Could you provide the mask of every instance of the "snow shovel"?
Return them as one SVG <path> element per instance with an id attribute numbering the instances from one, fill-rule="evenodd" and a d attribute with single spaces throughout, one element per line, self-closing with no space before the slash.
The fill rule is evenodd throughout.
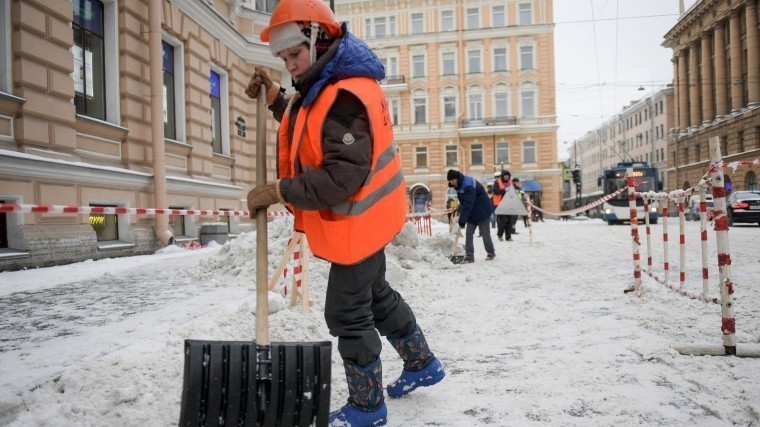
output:
<path id="1" fill-rule="evenodd" d="M 457 224 L 456 235 L 454 242 L 451 247 L 451 254 L 450 259 L 453 264 L 460 264 L 464 262 L 465 255 L 455 255 L 456 250 L 459 238 L 461 234 L 461 228 Z"/>
<path id="2" fill-rule="evenodd" d="M 299 343 L 276 342 L 270 344 L 268 325 L 268 276 L 267 217 L 266 208 L 256 211 L 257 248 L 256 269 L 257 290 L 255 342 L 243 341 L 220 341 L 186 340 L 183 388 L 179 426 L 260 426 L 264 427 L 327 426 L 330 400 L 331 354 L 331 342 Z M 257 100 L 257 184 L 266 184 L 265 104 L 265 88 L 262 84 Z"/>

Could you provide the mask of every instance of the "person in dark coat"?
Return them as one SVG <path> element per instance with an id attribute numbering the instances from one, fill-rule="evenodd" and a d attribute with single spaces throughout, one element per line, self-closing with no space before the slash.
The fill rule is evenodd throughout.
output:
<path id="1" fill-rule="evenodd" d="M 452 169 L 447 172 L 448 186 L 456 189 L 461 210 L 458 222 L 460 227 L 465 229 L 466 238 L 465 249 L 466 255 L 463 262 L 468 263 L 474 262 L 474 247 L 473 240 L 475 229 L 479 229 L 487 254 L 487 260 L 493 260 L 495 256 L 495 249 L 490 234 L 490 219 L 493 212 L 493 206 L 483 185 L 473 178 L 465 175 L 456 170 Z"/>

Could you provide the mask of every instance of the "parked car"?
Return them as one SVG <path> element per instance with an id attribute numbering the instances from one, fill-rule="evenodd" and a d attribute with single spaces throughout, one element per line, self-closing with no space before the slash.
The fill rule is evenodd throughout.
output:
<path id="1" fill-rule="evenodd" d="M 699 202 L 700 202 L 698 197 L 694 198 L 693 196 L 687 209 L 685 213 L 685 219 L 688 220 L 698 221 L 700 218 Z M 713 200 L 710 198 L 706 200 L 706 220 L 708 221 L 712 220 L 713 216 L 714 205 Z"/>
<path id="2" fill-rule="evenodd" d="M 727 201 L 728 220 L 730 226 L 736 223 L 756 223 L 760 226 L 760 191 L 755 190 L 749 191 L 736 191 L 730 194 Z"/>

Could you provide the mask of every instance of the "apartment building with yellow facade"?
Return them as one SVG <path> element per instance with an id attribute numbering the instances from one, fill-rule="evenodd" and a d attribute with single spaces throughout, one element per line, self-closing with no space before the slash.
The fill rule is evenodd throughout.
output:
<path id="1" fill-rule="evenodd" d="M 255 181 L 256 104 L 243 94 L 255 65 L 267 67 L 277 76 L 282 62 L 274 57 L 257 35 L 268 23 L 273 1 L 249 0 L 0 0 L 0 203 L 14 204 L 222 210 L 245 210 L 245 193 Z M 0 270 L 40 266 L 84 260 L 151 253 L 167 243 L 198 238 L 202 224 L 226 222 L 228 232 L 234 234 L 251 227 L 248 218 L 216 216 L 106 215 L 29 213 L 0 212 Z M 268 151 L 269 177 L 274 178 L 276 122 L 269 117 L 265 124 L 272 149 Z"/>
<path id="2" fill-rule="evenodd" d="M 542 187 L 542 206 L 556 211 L 560 205 L 560 169 L 557 163 L 553 4 L 551 0 L 491 0 L 477 1 L 451 0 L 334 0 L 337 19 L 347 21 L 351 31 L 368 43 L 385 65 L 386 77 L 381 83 L 389 102 L 396 140 L 400 150 L 409 194 L 410 209 L 421 212 L 429 201 L 433 208 L 443 209 L 449 194 L 445 178 L 447 170 L 453 168 L 487 183 L 503 168 L 522 180 L 536 180 Z"/>

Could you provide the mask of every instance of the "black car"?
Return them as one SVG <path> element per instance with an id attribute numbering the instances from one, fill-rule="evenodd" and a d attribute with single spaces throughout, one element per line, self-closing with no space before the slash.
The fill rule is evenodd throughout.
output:
<path id="1" fill-rule="evenodd" d="M 750 191 L 735 191 L 727 198 L 727 208 L 729 225 L 736 223 L 756 223 L 760 226 L 760 191 L 756 190 Z"/>

